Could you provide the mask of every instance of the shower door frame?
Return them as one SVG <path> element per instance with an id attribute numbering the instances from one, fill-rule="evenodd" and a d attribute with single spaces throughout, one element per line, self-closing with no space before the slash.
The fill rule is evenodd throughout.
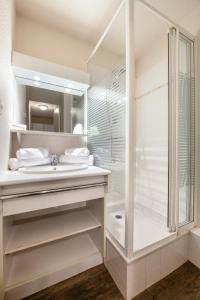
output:
<path id="1" fill-rule="evenodd" d="M 172 127 L 169 122 L 169 182 L 168 215 L 168 228 L 170 232 L 176 232 L 178 235 L 193 228 L 197 223 L 198 218 L 197 213 L 197 193 L 196 189 L 198 185 L 198 170 L 196 161 L 197 157 L 198 126 L 197 125 L 198 120 L 197 115 L 197 109 L 196 109 L 198 101 L 197 100 L 197 71 L 195 62 L 197 55 L 197 40 L 189 33 L 183 29 L 176 25 L 170 29 L 169 33 L 169 53 L 170 51 L 174 52 L 172 56 L 169 55 L 169 120 L 171 122 L 170 116 L 172 116 Z M 179 138 L 178 131 L 179 130 L 178 123 L 178 116 L 179 94 L 179 35 L 181 34 L 191 41 L 194 45 L 194 58 L 193 56 L 194 64 L 195 96 L 195 127 L 194 125 L 195 148 L 194 152 L 195 156 L 195 169 L 194 171 L 195 175 L 194 185 L 190 201 L 192 201 L 193 211 L 193 220 L 186 222 L 182 224 L 179 224 L 179 187 L 178 164 L 178 142 Z M 174 29 L 175 33 L 175 39 L 170 43 L 170 35 L 173 40 L 173 34 L 170 34 Z M 171 45 L 173 49 L 170 49 Z M 172 63 L 175 61 L 175 64 Z"/>
<path id="2" fill-rule="evenodd" d="M 178 217 L 177 223 L 178 225 L 178 232 L 181 233 L 191 229 L 196 226 L 197 226 L 199 218 L 198 213 L 198 179 L 199 177 L 198 172 L 199 174 L 198 168 L 199 154 L 198 156 L 199 129 L 198 129 L 200 124 L 198 120 L 198 110 L 199 112 L 198 106 L 199 108 L 198 99 L 198 80 L 199 74 L 198 66 L 196 62 L 198 61 L 198 44 L 199 42 L 197 37 L 194 37 L 186 31 L 179 30 L 179 34 L 181 34 L 182 35 L 193 43 L 193 60 L 194 86 L 195 84 L 194 91 L 194 116 L 195 120 L 194 125 L 194 175 L 194 185 L 192 189 L 190 202 L 191 200 L 193 204 L 189 203 L 192 208 L 192 212 L 193 220 L 184 222 L 183 224 L 179 224 L 179 208 L 177 213 Z"/>
<path id="3" fill-rule="evenodd" d="M 138 251 L 134 251 L 134 213 L 135 191 L 135 184 L 134 180 L 136 172 L 135 168 L 136 160 L 135 150 L 136 142 L 136 116 L 135 93 L 135 53 L 134 36 L 135 32 L 134 23 L 135 18 L 134 13 L 135 5 L 136 1 L 143 5 L 153 13 L 169 23 L 169 29 L 173 27 L 176 29 L 176 37 L 175 41 L 176 45 L 175 50 L 175 67 L 173 81 L 173 94 L 176 101 L 178 98 L 178 38 L 179 32 L 194 40 L 195 50 L 197 54 L 197 43 L 195 38 L 189 33 L 152 6 L 147 3 L 143 0 L 123 0 L 117 10 L 95 47 L 87 61 L 87 64 L 100 46 L 120 11 L 125 5 L 126 17 L 126 95 L 127 99 L 126 116 L 126 182 L 125 191 L 126 189 L 125 203 L 125 249 L 120 245 L 115 238 L 110 236 L 108 231 L 107 237 L 110 241 L 117 249 L 123 259 L 129 263 L 130 263 L 139 257 L 145 255 L 176 238 L 177 235 L 189 230 L 197 224 L 197 192 L 195 193 L 194 204 L 194 222 L 185 225 L 181 227 L 177 227 L 178 217 L 177 213 L 178 205 L 177 188 L 178 184 L 177 173 L 177 119 L 174 115 L 174 125 L 169 131 L 173 133 L 172 137 L 170 133 L 169 140 L 174 139 L 173 147 L 170 150 L 170 157 L 173 161 L 173 163 L 170 167 L 169 171 L 175 179 L 175 183 L 169 192 L 171 195 L 169 202 L 173 211 L 173 216 L 169 222 L 169 226 L 173 223 L 173 228 L 172 233 L 169 237 L 159 241 L 156 245 L 151 245 Z M 197 165 L 195 162 L 195 187 L 198 187 L 198 174 Z M 195 96 L 195 106 L 197 107 L 197 76 L 195 76 L 195 85 L 196 89 Z M 195 134 L 195 153 L 197 153 L 198 133 L 196 129 Z M 173 108 L 176 107 L 177 103 L 173 103 Z M 196 114 L 198 110 L 197 108 L 194 113 Z M 198 118 L 196 118 L 196 123 L 198 122 Z M 199 208 L 199 216 L 200 214 L 200 206 Z M 170 143 L 169 148 L 172 147 Z M 194 125 L 198 128 L 196 124 Z"/>
<path id="4" fill-rule="evenodd" d="M 138 251 L 134 251 L 134 239 L 131 240 L 134 230 L 134 204 L 127 200 L 127 207 L 125 208 L 126 222 L 125 230 L 130 232 L 126 234 L 126 240 L 125 245 L 127 245 L 126 254 L 129 261 L 131 261 L 139 257 L 148 253 L 154 249 L 167 243 L 168 243 L 171 238 L 173 240 L 176 236 L 186 232 L 192 228 L 197 224 L 198 217 L 197 206 L 197 186 L 198 180 L 197 155 L 198 133 L 197 126 L 198 118 L 196 117 L 198 109 L 197 109 L 197 95 L 198 91 L 197 86 L 197 76 L 196 63 L 195 66 L 195 184 L 193 202 L 194 212 L 193 221 L 192 221 L 181 226 L 179 226 L 179 216 L 178 212 L 179 208 L 178 185 L 178 127 L 177 108 L 179 96 L 178 88 L 179 54 L 178 52 L 179 32 L 194 42 L 194 61 L 196 60 L 197 54 L 197 39 L 183 28 L 167 17 L 144 0 L 127 0 L 127 43 L 126 45 L 128 49 L 126 58 L 127 64 L 127 94 L 129 106 L 130 107 L 135 88 L 135 62 L 133 62 L 134 45 L 133 41 L 134 33 L 134 5 L 136 1 L 140 3 L 156 15 L 167 21 L 169 25 L 169 30 L 174 27 L 176 34 L 174 41 L 174 55 L 172 69 L 169 69 L 169 92 L 168 96 L 169 106 L 168 110 L 169 114 L 168 119 L 170 120 L 172 110 L 173 124 L 169 130 L 168 134 L 169 142 L 168 146 L 169 156 L 168 154 L 169 165 L 168 174 L 169 178 L 168 185 L 168 226 L 166 225 L 166 231 L 168 227 L 170 232 L 172 232 L 171 236 L 165 239 L 161 240 L 155 245 L 151 245 L 146 249 L 144 248 Z M 127 139 L 132 150 L 135 146 L 135 133 L 136 125 L 132 122 L 129 126 L 134 126 L 134 133 L 132 136 L 128 134 Z M 127 164 L 134 166 L 136 162 L 135 151 L 133 156 L 128 156 Z M 129 112 L 129 117 L 131 116 L 135 118 L 135 106 L 132 105 L 132 112 Z M 127 187 L 127 199 L 133 199 L 133 203 L 135 201 L 135 196 L 128 194 L 129 191 Z M 132 193 L 135 193 L 135 182 L 132 191 Z M 132 177 L 127 176 L 127 180 L 130 181 Z M 135 172 L 135 166 L 134 171 L 131 176 L 134 176 Z M 132 66 L 132 70 L 130 71 L 130 66 Z M 130 127 L 128 132 L 131 132 Z M 131 217 L 132 222 L 129 221 Z"/>

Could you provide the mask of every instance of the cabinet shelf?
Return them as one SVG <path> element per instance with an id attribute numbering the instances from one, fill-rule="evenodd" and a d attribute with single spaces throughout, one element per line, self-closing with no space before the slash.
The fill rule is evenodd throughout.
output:
<path id="1" fill-rule="evenodd" d="M 35 287 L 39 290 L 54 283 L 58 282 L 75 274 L 77 269 L 81 272 L 89 267 L 102 263 L 102 256 L 90 237 L 88 233 L 83 233 L 83 234 L 66 239 L 57 241 L 57 242 L 30 249 L 24 252 L 20 252 L 7 256 L 6 261 L 7 266 L 6 270 L 7 270 L 5 278 L 6 290 L 9 293 L 13 293 L 9 296 L 12 298 L 12 294 L 17 293 L 17 299 L 19 299 L 21 291 L 28 290 L 28 294 L 30 294 L 30 290 L 36 291 Z"/>
<path id="2" fill-rule="evenodd" d="M 29 220 L 11 225 L 6 236 L 7 236 L 5 243 L 5 248 L 4 252 L 6 255 L 11 254 L 34 247 L 62 239 L 85 232 L 98 228 L 102 226 L 100 222 L 94 216 L 89 209 L 86 208 L 74 211 L 63 214 L 53 215 L 42 217 L 42 219 L 35 219 Z"/>

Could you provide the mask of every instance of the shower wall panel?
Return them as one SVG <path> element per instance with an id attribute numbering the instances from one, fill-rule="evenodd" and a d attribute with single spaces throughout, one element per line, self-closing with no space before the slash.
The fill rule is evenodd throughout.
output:
<path id="1" fill-rule="evenodd" d="M 187 37 L 180 33 L 179 38 L 179 90 L 178 113 L 178 164 L 179 186 L 179 225 L 183 225 L 192 222 L 194 219 L 194 194 L 195 172 L 195 87 L 194 64 L 194 42 L 187 38 Z"/>
<path id="2" fill-rule="evenodd" d="M 106 201 L 106 226 L 111 238 L 125 248 L 125 210 L 126 188 L 126 153 L 127 135 L 126 131 L 127 119 L 126 78 L 126 14 L 125 5 L 122 3 L 101 42 L 90 59 L 88 65 L 88 71 L 91 76 L 91 86 L 88 92 L 88 144 L 91 152 L 94 156 L 95 164 L 100 167 L 109 169 L 112 173 L 110 177 L 109 191 Z"/>
<path id="3" fill-rule="evenodd" d="M 140 209 L 145 213 L 150 213 L 152 217 L 159 218 L 157 219 L 166 225 L 167 219 L 168 189 L 168 61 L 166 59 L 152 66 L 137 77 L 136 82 L 137 91 L 136 92 L 136 189 L 135 206 Z"/>
<path id="4" fill-rule="evenodd" d="M 110 232 L 118 241 L 123 247 L 125 242 L 124 238 L 125 238 L 124 206 L 125 194 L 125 153 L 126 139 L 125 124 L 126 108 L 125 85 L 125 69 L 123 65 L 119 65 L 112 70 L 108 72 L 104 78 L 89 89 L 88 94 L 88 143 L 91 153 L 93 153 L 95 158 L 95 165 L 104 168 L 110 169 L 112 172 L 110 187 L 110 192 L 107 198 L 107 212 L 108 216 L 107 221 L 108 228 Z M 97 72 L 98 68 L 95 68 L 95 72 Z"/>

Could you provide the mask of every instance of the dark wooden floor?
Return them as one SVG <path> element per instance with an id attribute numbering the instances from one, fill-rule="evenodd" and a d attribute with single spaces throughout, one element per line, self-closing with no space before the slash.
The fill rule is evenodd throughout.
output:
<path id="1" fill-rule="evenodd" d="M 115 284 L 103 265 L 101 265 L 53 286 L 24 299 L 28 300 L 123 300 L 123 299 Z M 134 298 L 134 300 L 200 300 L 200 270 L 189 262 L 188 262 L 168 276 L 157 283 L 141 294 Z"/>

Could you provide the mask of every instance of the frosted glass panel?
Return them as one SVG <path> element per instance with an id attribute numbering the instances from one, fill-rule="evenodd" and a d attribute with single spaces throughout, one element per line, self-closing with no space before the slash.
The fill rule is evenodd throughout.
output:
<path id="1" fill-rule="evenodd" d="M 194 176 L 194 161 L 195 151 L 194 153 L 195 145 L 194 141 L 195 123 L 195 116 L 194 112 L 195 98 L 194 75 L 193 66 L 194 61 L 193 54 L 194 56 L 193 42 L 184 36 L 185 35 L 180 34 L 179 47 L 179 108 L 178 117 L 179 125 L 178 123 L 179 133 L 178 159 L 179 167 L 178 171 L 179 173 L 179 224 L 181 225 L 189 222 L 193 220 L 193 198 Z"/>
<path id="2" fill-rule="evenodd" d="M 167 228 L 168 196 L 168 36 L 169 24 L 136 1 L 135 10 L 135 35 L 136 55 L 135 59 L 136 75 L 135 85 L 136 87 L 136 166 L 134 216 L 134 232 L 133 247 L 135 252 L 155 243 L 169 235 Z M 156 35 L 157 30 L 152 31 L 152 24 L 154 24 L 155 28 L 159 28 L 160 35 Z"/>
<path id="3" fill-rule="evenodd" d="M 88 70 L 91 75 L 91 87 L 88 92 L 88 142 L 90 150 L 94 155 L 95 159 L 95 165 L 112 170 L 110 186 L 110 191 L 106 200 L 107 228 L 110 235 L 120 243 L 123 248 L 125 244 L 125 215 L 124 211 L 125 205 L 125 155 L 126 151 L 125 147 L 126 135 L 125 129 L 126 119 L 126 93 L 125 89 L 126 85 L 125 54 L 125 11 L 123 7 L 97 51 L 88 64 Z"/>

